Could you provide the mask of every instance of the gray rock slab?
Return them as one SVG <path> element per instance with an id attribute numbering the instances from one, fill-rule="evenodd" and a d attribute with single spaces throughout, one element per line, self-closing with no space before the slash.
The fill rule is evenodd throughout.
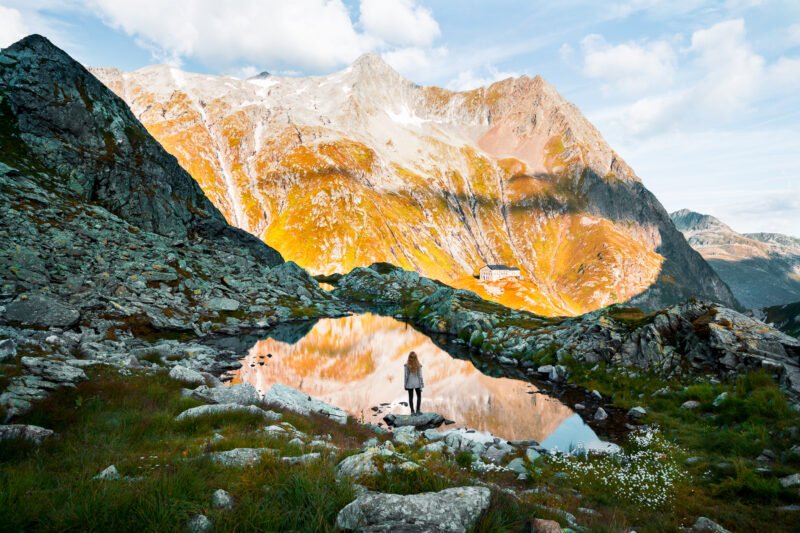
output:
<path id="1" fill-rule="evenodd" d="M 424 493 L 404 496 L 395 494 L 367 493 L 360 496 L 341 510 L 337 517 L 336 527 L 348 531 L 388 532 L 393 531 L 422 531 L 440 533 L 462 533 L 474 526 L 480 516 L 489 507 L 491 496 L 490 489 L 483 487 L 461 487 L 448 489 L 434 493 Z"/>
<path id="2" fill-rule="evenodd" d="M 699 517 L 693 525 L 692 527 L 692 531 L 700 532 L 719 533 L 731 533 L 731 532 L 715 522 L 708 518 L 704 517 Z"/>
<path id="3" fill-rule="evenodd" d="M 74 367 L 63 362 L 41 357 L 23 357 L 21 361 L 26 370 L 30 373 L 52 383 L 61 384 L 74 384 L 87 379 L 85 372 L 82 369 Z"/>
<path id="4" fill-rule="evenodd" d="M 313 398 L 305 393 L 282 384 L 274 384 L 267 393 L 264 398 L 265 403 L 303 415 L 308 415 L 312 413 L 320 414 L 329 418 L 341 424 L 347 423 L 347 413 L 339 408 Z"/>
<path id="5" fill-rule="evenodd" d="M 80 316 L 79 311 L 66 305 L 52 296 L 41 294 L 29 295 L 26 299 L 19 299 L 6 305 L 5 318 L 10 321 L 30 325 L 49 327 L 70 327 L 78 323 Z"/>
<path id="6" fill-rule="evenodd" d="M 216 404 L 226 404 L 255 405 L 260 403 L 260 397 L 255 387 L 249 384 L 237 384 L 235 385 L 209 388 L 208 386 L 202 385 L 192 391 L 191 396 L 204 402 Z"/>
<path id="7" fill-rule="evenodd" d="M 248 413 L 253 415 L 260 416 L 265 419 L 272 420 L 276 414 L 251 405 L 229 404 L 210 404 L 187 409 L 174 418 L 178 422 L 203 416 L 234 413 Z"/>
<path id="8" fill-rule="evenodd" d="M 205 377 L 199 372 L 185 367 L 181 365 L 176 365 L 170 370 L 169 375 L 170 378 L 180 382 L 195 385 L 205 385 Z"/>
<path id="9" fill-rule="evenodd" d="M 398 427 L 411 426 L 421 430 L 436 428 L 440 426 L 446 422 L 446 418 L 437 413 L 428 412 L 411 415 L 389 414 L 383 419 L 389 427 Z"/>
<path id="10" fill-rule="evenodd" d="M 277 451 L 269 448 L 237 448 L 228 451 L 212 452 L 207 454 L 211 461 L 227 466 L 236 467 L 241 467 L 252 466 L 259 463 L 265 454 L 274 455 Z"/>
<path id="11" fill-rule="evenodd" d="M 52 437 L 56 433 L 52 430 L 33 425 L 15 424 L 9 425 L 0 425 L 0 442 L 10 440 L 25 440 L 37 445 L 40 445 L 46 439 Z"/>
<path id="12" fill-rule="evenodd" d="M 305 464 L 316 461 L 320 460 L 321 454 L 317 452 L 312 452 L 304 455 L 287 457 L 282 457 L 281 460 L 282 462 L 293 465 L 300 464 Z"/>

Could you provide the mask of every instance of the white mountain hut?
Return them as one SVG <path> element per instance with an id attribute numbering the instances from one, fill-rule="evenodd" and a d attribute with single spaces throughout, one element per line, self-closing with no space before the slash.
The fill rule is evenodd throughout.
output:
<path id="1" fill-rule="evenodd" d="M 487 264 L 479 270 L 479 279 L 482 281 L 496 281 L 507 278 L 513 278 L 520 279 L 522 278 L 520 270 L 517 268 L 499 264 Z"/>

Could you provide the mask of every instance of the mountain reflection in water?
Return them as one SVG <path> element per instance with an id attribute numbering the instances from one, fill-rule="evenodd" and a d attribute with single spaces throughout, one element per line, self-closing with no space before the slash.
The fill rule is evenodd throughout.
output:
<path id="1" fill-rule="evenodd" d="M 521 381 L 484 375 L 469 361 L 454 358 L 436 345 L 431 339 L 404 323 L 389 317 L 366 314 L 342 318 L 321 320 L 297 344 L 288 344 L 272 339 L 258 341 L 242 361 L 243 367 L 235 373 L 232 383 L 251 383 L 263 394 L 275 383 L 282 383 L 301 390 L 314 397 L 343 408 L 355 417 L 364 416 L 365 421 L 377 423 L 389 412 L 408 413 L 408 408 L 398 404 L 408 400 L 403 385 L 403 366 L 410 351 L 416 351 L 423 367 L 424 383 L 422 410 L 437 412 L 456 422 L 455 427 L 468 427 L 508 439 L 532 439 L 543 441 L 553 434 L 569 418 L 567 441 L 589 445 L 599 440 L 592 430 L 581 422 L 577 424 L 572 410 L 557 400 L 542 394 L 529 394 L 538 391 L 534 385 Z M 392 404 L 376 415 L 371 408 L 381 404 Z"/>

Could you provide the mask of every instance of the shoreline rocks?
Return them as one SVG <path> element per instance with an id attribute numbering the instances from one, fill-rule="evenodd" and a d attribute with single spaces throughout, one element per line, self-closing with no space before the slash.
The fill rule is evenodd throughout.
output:
<path id="1" fill-rule="evenodd" d="M 303 415 L 308 415 L 312 413 L 323 415 L 340 424 L 346 424 L 348 416 L 347 413 L 341 409 L 316 399 L 302 392 L 282 384 L 274 384 L 264 396 L 263 401 L 266 404 L 297 413 Z"/>
<path id="2" fill-rule="evenodd" d="M 391 427 L 398 427 L 411 426 L 419 430 L 423 430 L 437 428 L 444 424 L 453 422 L 448 420 L 443 416 L 437 413 L 429 412 L 413 414 L 406 415 L 402 414 L 390 414 L 382 418 L 387 425 Z"/>

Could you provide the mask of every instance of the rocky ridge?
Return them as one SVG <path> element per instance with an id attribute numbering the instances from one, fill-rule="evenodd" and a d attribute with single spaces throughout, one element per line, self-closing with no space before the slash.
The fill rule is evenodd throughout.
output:
<path id="1" fill-rule="evenodd" d="M 567 380 L 567 369 L 557 363 L 567 360 L 589 365 L 602 364 L 631 371 L 648 371 L 667 378 L 689 373 L 708 373 L 722 378 L 733 377 L 748 370 L 763 369 L 772 374 L 795 399 L 800 395 L 800 341 L 738 312 L 715 304 L 692 300 L 648 315 L 637 309 L 615 306 L 574 318 L 546 318 L 486 301 L 471 292 L 452 288 L 387 264 L 376 264 L 369 268 L 358 268 L 340 280 L 334 294 L 343 298 L 395 305 L 394 311 L 423 330 L 456 336 L 488 358 L 507 366 L 518 367 L 533 375 L 544 373 L 553 381 Z M 548 365 L 539 365 L 544 360 L 553 362 Z"/>
<path id="2" fill-rule="evenodd" d="M 731 289 L 735 296 L 746 308 L 753 309 L 788 304 L 800 300 L 800 239 L 786 235 L 767 233 L 739 234 L 717 218 L 683 209 L 670 215 L 677 228 L 682 232 L 691 246 L 698 251 Z"/>
<path id="3" fill-rule="evenodd" d="M 376 56 L 366 55 L 345 70 L 328 76 L 305 78 L 259 76 L 248 80 L 193 74 L 161 65 L 130 72 L 96 68 L 91 71 L 129 104 L 154 137 L 176 156 L 231 223 L 258 236 L 313 274 L 342 273 L 383 260 L 457 287 L 473 290 L 485 298 L 546 315 L 574 315 L 633 299 L 641 306 L 656 308 L 695 296 L 736 306 L 730 291 L 676 231 L 666 211 L 585 117 L 541 77 L 508 79 L 474 91 L 454 92 L 435 87 L 420 87 L 402 77 Z M 522 268 L 523 280 L 481 283 L 473 277 L 485 263 L 505 263 Z"/>
<path id="4" fill-rule="evenodd" d="M 137 360 L 160 348 L 151 342 L 166 333 L 194 337 L 266 327 L 298 317 L 338 315 L 344 311 L 307 273 L 252 236 L 228 225 L 188 174 L 151 137 L 123 103 L 74 60 L 40 36 L 30 36 L 0 53 L 0 333 L 5 338 L 0 352 L 6 361 L 24 354 L 44 354 L 78 374 L 82 366 L 98 362 L 112 362 L 124 367 L 156 364 Z M 10 416 L 53 388 L 74 382 L 60 374 L 43 375 L 29 368 L 23 356 L 22 366 L 32 373 L 13 378 L 0 403 Z M 157 356 L 160 364 L 175 365 L 177 359 L 197 357 L 191 364 L 213 370 L 215 353 L 204 346 L 166 346 L 167 354 Z M 169 361 L 170 350 L 183 354 Z"/>

